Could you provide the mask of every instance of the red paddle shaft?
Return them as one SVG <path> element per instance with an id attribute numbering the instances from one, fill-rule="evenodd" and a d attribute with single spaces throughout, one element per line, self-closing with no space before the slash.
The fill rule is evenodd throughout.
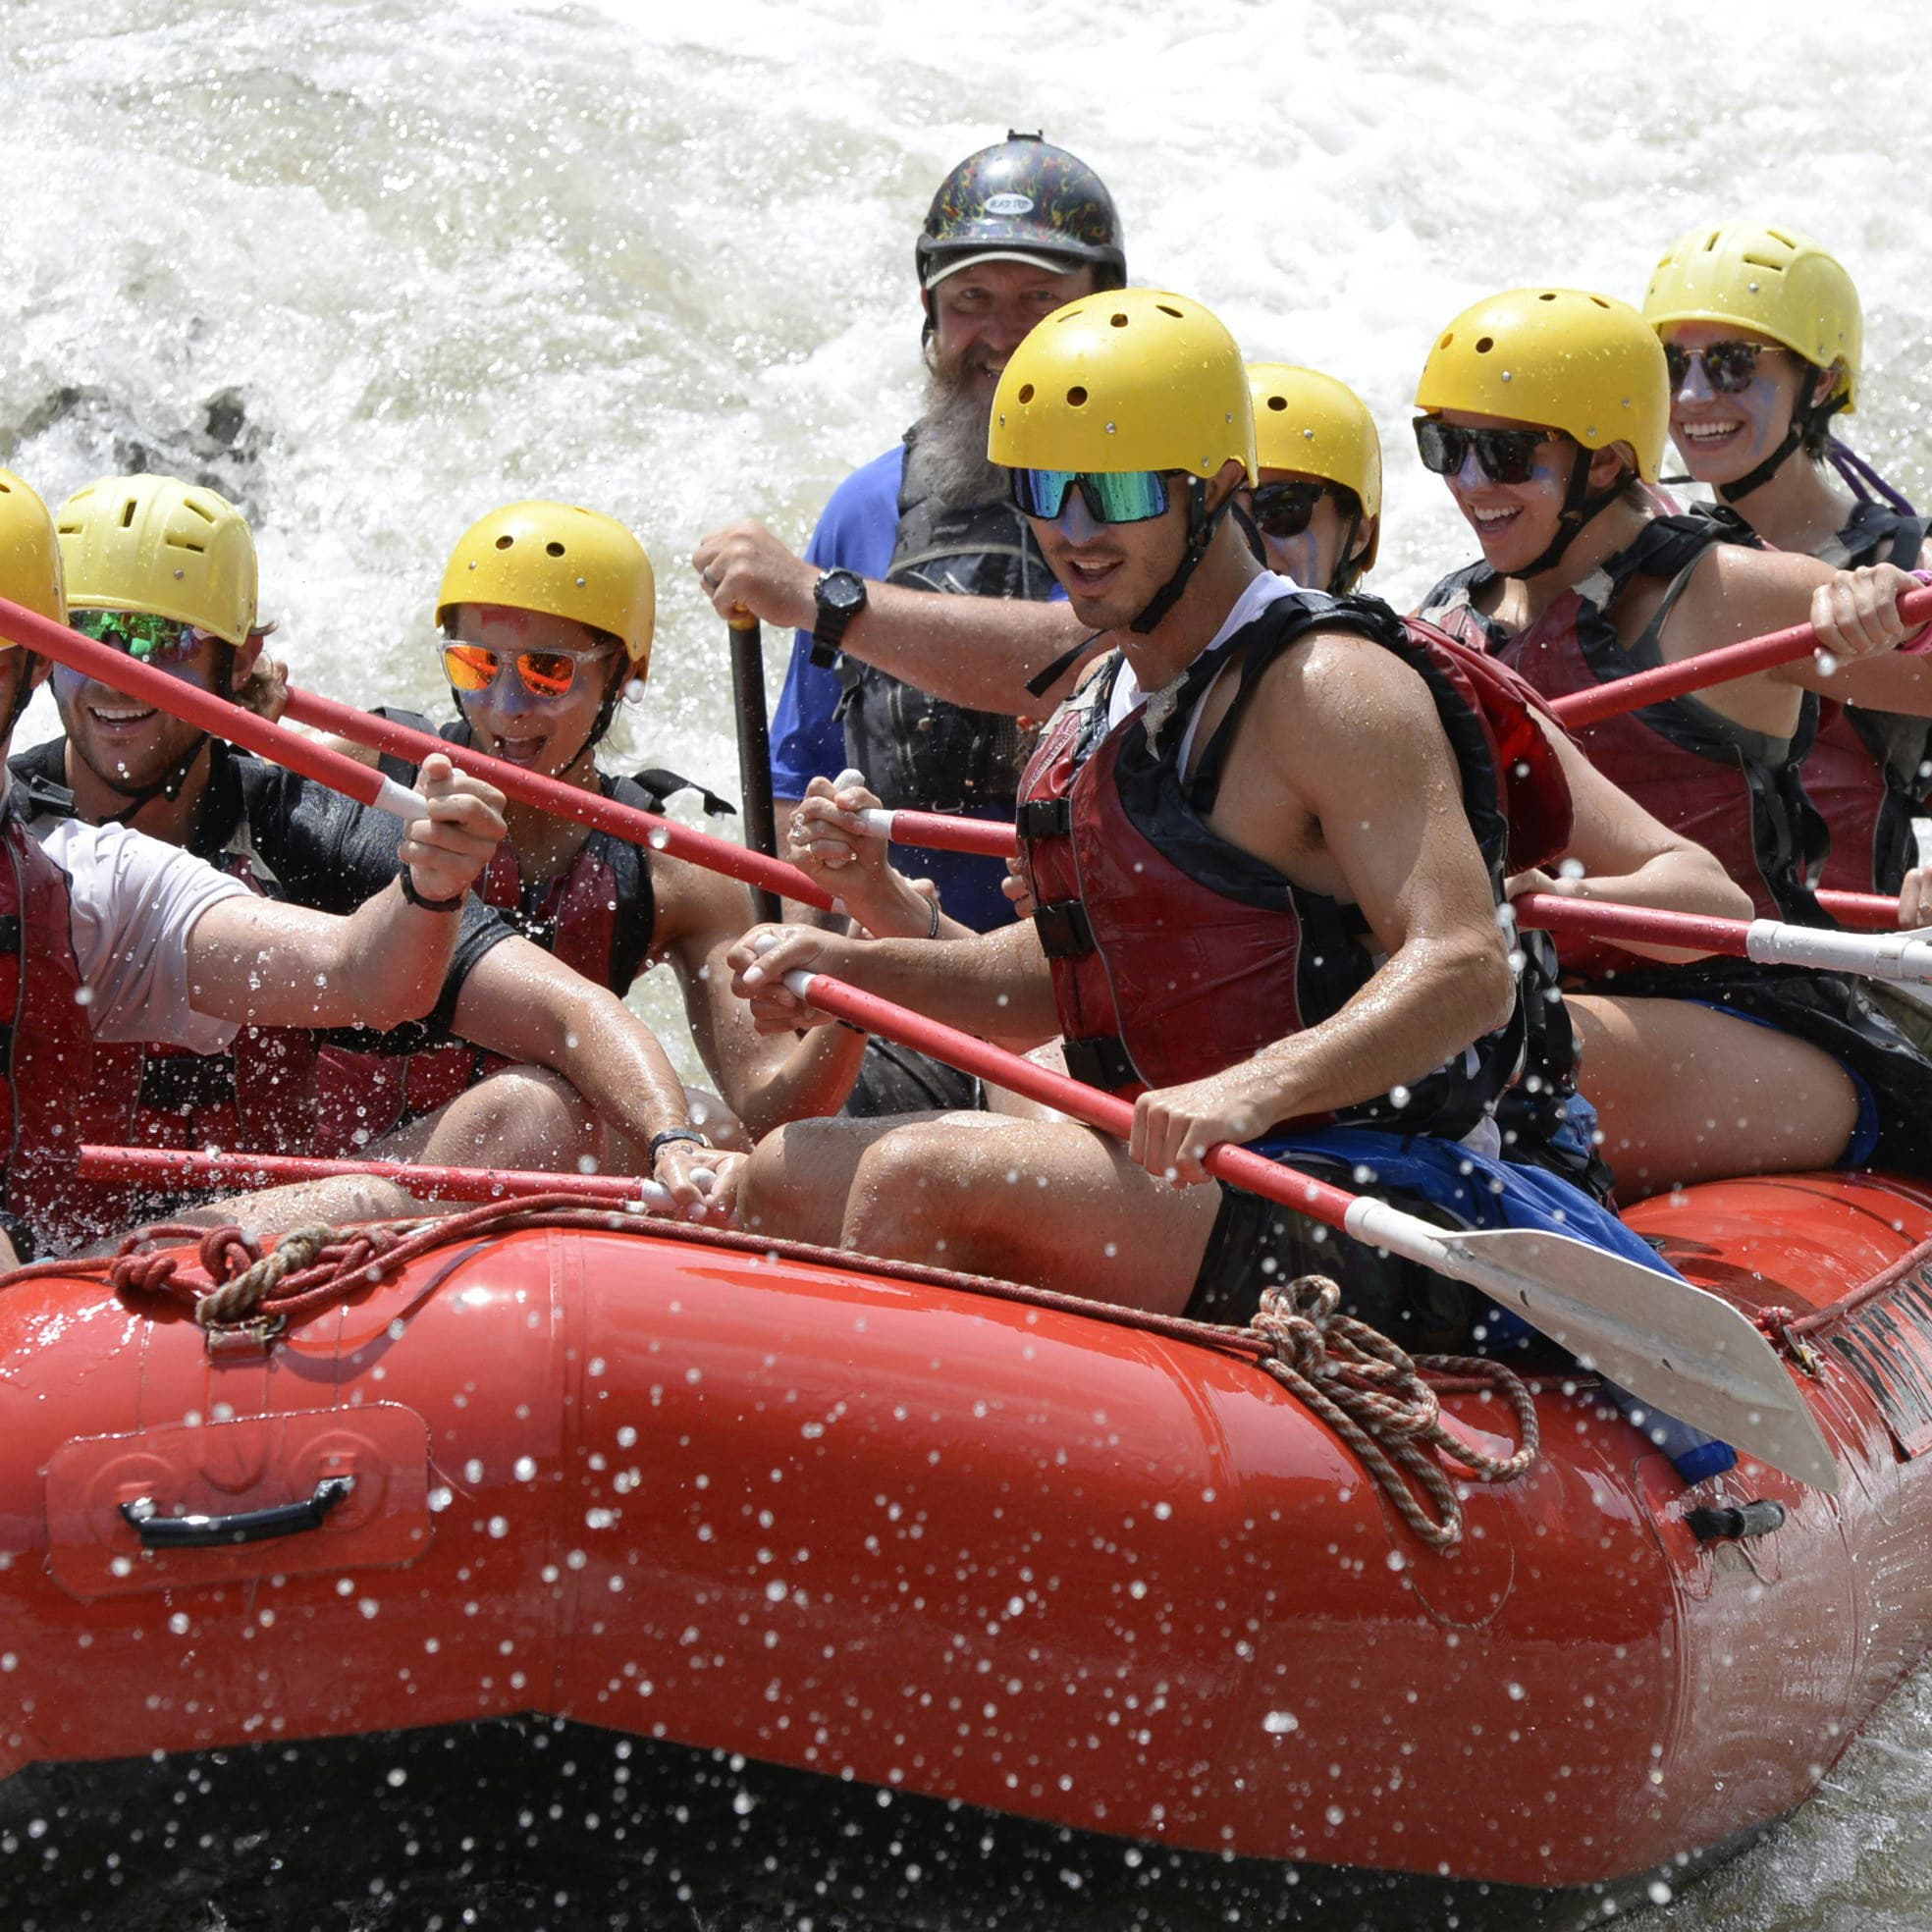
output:
<path id="1" fill-rule="evenodd" d="M 341 753 L 268 721 L 223 698 L 80 634 L 9 600 L 0 597 L 0 636 L 274 761 L 362 803 L 403 817 L 418 816 L 425 808 L 419 795 Z"/>
<path id="2" fill-rule="evenodd" d="M 329 730 L 372 748 L 419 761 L 433 751 L 447 755 L 462 770 L 493 784 L 508 797 L 564 816 L 751 885 L 827 910 L 832 899 L 807 874 L 787 863 L 606 797 L 602 793 L 565 784 L 469 747 L 456 746 L 434 735 L 293 686 L 288 693 L 288 715 L 312 727 Z"/>
<path id="3" fill-rule="evenodd" d="M 816 1008 L 894 1040 L 1092 1125 L 1123 1141 L 1131 1136 L 1133 1104 L 962 1031 L 823 974 L 788 974 L 786 982 Z M 1235 1143 L 1211 1147 L 1203 1162 L 1210 1173 L 1256 1194 L 1302 1210 L 1332 1227 L 1354 1233 L 1346 1218 L 1362 1198 L 1285 1167 Z"/>
<path id="4" fill-rule="evenodd" d="M 428 1199 L 475 1201 L 562 1192 L 591 1195 L 617 1203 L 639 1201 L 661 1206 L 669 1198 L 660 1184 L 631 1177 L 419 1165 L 390 1161 L 265 1154 L 242 1152 L 211 1153 L 84 1145 L 80 1152 L 80 1178 L 96 1182 L 134 1182 L 161 1190 L 225 1189 L 244 1190 L 345 1176 L 392 1180 Z"/>
<path id="5" fill-rule="evenodd" d="M 1817 648 L 1816 629 L 1808 622 L 1609 681 L 1600 687 L 1554 700 L 1551 709 L 1569 730 L 1674 697 L 1803 659 Z M 1932 586 L 1907 592 L 1897 603 L 1901 619 L 1920 625 L 1932 620 Z"/>

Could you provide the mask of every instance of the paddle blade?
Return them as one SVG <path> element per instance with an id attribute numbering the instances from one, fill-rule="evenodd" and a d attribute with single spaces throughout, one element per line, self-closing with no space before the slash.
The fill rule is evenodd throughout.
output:
<path id="1" fill-rule="evenodd" d="M 1441 1238 L 1451 1257 L 1475 1263 L 1469 1278 L 1584 1363 L 1657 1408 L 1831 1495 L 1840 1491 L 1841 1472 L 1797 1380 L 1770 1343 L 1742 1312 L 1713 1294 L 1564 1235 L 1517 1229 L 1447 1234 Z"/>

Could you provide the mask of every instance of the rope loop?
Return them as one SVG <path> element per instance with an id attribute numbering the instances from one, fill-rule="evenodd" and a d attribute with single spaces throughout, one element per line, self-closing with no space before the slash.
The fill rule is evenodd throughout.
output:
<path id="1" fill-rule="evenodd" d="M 1398 1513 L 1419 1537 L 1438 1549 L 1454 1549 L 1464 1540 L 1464 1511 L 1455 1484 L 1431 1451 L 1439 1451 L 1485 1481 L 1507 1481 L 1523 1475 L 1537 1457 L 1538 1433 L 1533 1402 L 1520 1378 L 1501 1364 L 1476 1357 L 1411 1357 L 1386 1335 L 1340 1311 L 1341 1288 L 1329 1277 L 1311 1275 L 1265 1290 L 1251 1328 L 1268 1347 L 1261 1366 L 1331 1426 L 1357 1455 Z M 1497 1458 L 1444 1428 L 1437 1393 L 1421 1375 L 1422 1368 L 1471 1375 L 1490 1383 L 1516 1412 L 1520 1445 L 1510 1457 Z"/>

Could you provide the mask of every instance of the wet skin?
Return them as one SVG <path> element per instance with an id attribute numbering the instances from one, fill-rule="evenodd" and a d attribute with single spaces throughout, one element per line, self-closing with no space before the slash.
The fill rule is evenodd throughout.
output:
<path id="1" fill-rule="evenodd" d="M 54 693 L 73 757 L 102 784 L 124 794 L 160 783 L 206 738 L 201 728 L 125 695 L 63 666 L 53 671 Z M 219 638 L 203 634 L 190 655 L 156 666 L 168 674 L 208 691 L 224 689 L 223 672 L 232 657 L 231 686 L 246 679 L 261 649 L 262 639 L 255 636 L 238 650 Z"/>

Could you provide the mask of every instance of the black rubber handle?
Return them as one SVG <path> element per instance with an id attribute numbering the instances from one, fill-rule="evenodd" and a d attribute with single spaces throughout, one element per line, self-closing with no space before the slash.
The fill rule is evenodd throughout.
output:
<path id="1" fill-rule="evenodd" d="M 1755 1500 L 1739 1506 L 1729 1507 L 1702 1506 L 1687 1511 L 1684 1520 L 1699 1541 L 1744 1540 L 1776 1530 L 1787 1519 L 1783 1504 L 1770 1500 Z"/>
<path id="2" fill-rule="evenodd" d="M 153 1497 L 141 1497 L 121 1505 L 122 1516 L 137 1532 L 144 1549 L 169 1549 L 214 1547 L 256 1542 L 320 1529 L 329 1513 L 353 1491 L 355 1479 L 351 1475 L 323 1477 L 307 1499 L 251 1511 L 216 1516 L 195 1514 L 162 1516 Z"/>

